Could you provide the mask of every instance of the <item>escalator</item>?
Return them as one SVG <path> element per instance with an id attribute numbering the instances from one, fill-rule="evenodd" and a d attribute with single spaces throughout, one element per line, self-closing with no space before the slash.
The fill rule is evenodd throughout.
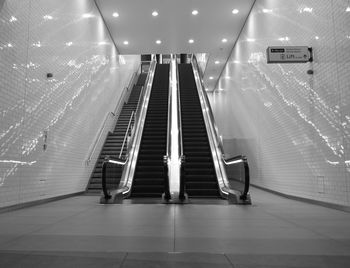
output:
<path id="1" fill-rule="evenodd" d="M 207 132 L 203 116 L 203 113 L 191 64 L 178 64 L 179 84 L 180 92 L 181 114 L 183 149 L 183 153 L 185 157 L 184 178 L 186 192 L 189 197 L 194 197 L 205 198 L 209 197 L 213 198 L 221 196 L 219 190 L 217 179 Z"/>
<path id="2" fill-rule="evenodd" d="M 148 107 L 143 130 L 139 153 L 137 159 L 136 168 L 133 180 L 131 192 L 131 197 L 161 197 L 164 192 L 165 172 L 163 162 L 163 158 L 166 153 L 168 113 L 169 75 L 170 64 L 157 64 L 154 75 L 151 93 L 149 100 Z"/>
<path id="3" fill-rule="evenodd" d="M 109 133 L 104 144 L 92 174 L 90 180 L 87 190 L 88 193 L 100 193 L 102 189 L 102 165 L 104 160 L 106 156 L 113 156 L 115 157 L 119 155 L 127 129 L 131 114 L 135 111 L 137 106 L 141 90 L 145 83 L 147 77 L 147 73 L 141 73 L 136 83 L 133 87 L 127 102 L 123 106 L 120 114 L 117 121 L 114 131 Z M 116 165 L 108 164 L 107 170 L 106 179 L 108 189 L 116 189 L 118 186 L 123 171 L 122 167 Z M 124 157 L 126 153 L 126 145 L 123 149 L 122 156 Z M 132 119 L 132 124 L 134 123 Z"/>

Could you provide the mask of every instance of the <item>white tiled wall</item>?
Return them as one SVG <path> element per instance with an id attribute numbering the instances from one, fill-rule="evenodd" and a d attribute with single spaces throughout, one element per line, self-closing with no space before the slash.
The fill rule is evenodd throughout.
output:
<path id="1" fill-rule="evenodd" d="M 224 139 L 232 143 L 230 147 L 235 149 L 231 154 L 247 154 L 251 167 L 252 183 L 287 194 L 343 205 L 350 205 L 350 47 L 350 12 L 345 12 L 350 2 L 343 0 L 257 0 L 250 16 L 220 79 L 216 93 L 210 94 L 213 108 L 219 129 Z M 304 45 L 313 47 L 315 59 L 314 63 L 300 64 L 266 64 L 266 47 L 274 45 Z M 306 74 L 309 69 L 314 70 L 314 75 Z"/>
<path id="2" fill-rule="evenodd" d="M 114 110 L 123 89 L 139 65 L 139 57 L 118 55 L 95 5 L 93 0 L 81 0 L 77 1 L 67 0 L 6 0 L 0 13 L 0 207 L 82 191 L 88 182 L 93 164 L 86 166 L 85 161 L 107 113 Z M 47 149 L 43 150 L 45 131 L 47 135 Z M 54 77 L 47 79 L 46 73 L 52 73 Z"/>

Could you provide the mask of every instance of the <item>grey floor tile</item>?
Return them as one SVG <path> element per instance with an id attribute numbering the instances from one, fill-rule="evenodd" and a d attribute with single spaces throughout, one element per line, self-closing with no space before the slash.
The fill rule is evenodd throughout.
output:
<path id="1" fill-rule="evenodd" d="M 335 256 L 313 255 L 248 255 L 242 255 L 226 254 L 232 264 L 236 267 L 276 267 L 314 268 L 337 267 L 341 268 L 344 267 L 350 267 L 350 257 L 342 256 Z"/>
<path id="2" fill-rule="evenodd" d="M 121 264 L 127 253 L 102 254 L 94 253 L 81 253 L 75 254 L 64 252 L 59 252 L 58 254 L 54 252 L 43 252 L 45 253 L 37 252 L 0 252 L 0 267 L 12 268 L 21 267 L 47 267 L 54 268 L 87 267 L 120 267 Z"/>
<path id="3" fill-rule="evenodd" d="M 88 236 L 68 235 L 27 235 L 8 243 L 4 246 L 0 246 L 0 250 L 13 250 L 24 251 L 28 250 L 45 251 L 80 251 L 99 252 L 103 251 L 126 252 L 148 252 L 152 251 L 165 252 L 173 251 L 173 239 L 161 237 L 151 237 L 129 236 L 97 236 L 92 235 Z"/>
<path id="4" fill-rule="evenodd" d="M 223 253 L 245 254 L 249 253 L 254 254 L 293 254 L 322 255 L 326 254 L 331 255 L 350 255 L 350 251 L 349 248 L 335 241 L 324 239 L 254 239 L 234 239 L 226 238 L 228 239 L 202 238 L 176 238 L 175 245 L 175 250 L 182 252 L 200 252 Z"/>
<path id="5" fill-rule="evenodd" d="M 227 258 L 222 254 L 214 254 L 192 253 L 129 253 L 123 264 L 122 268 L 150 267 L 171 268 L 169 267 L 200 268 L 210 268 L 214 267 L 223 268 L 232 268 Z"/>

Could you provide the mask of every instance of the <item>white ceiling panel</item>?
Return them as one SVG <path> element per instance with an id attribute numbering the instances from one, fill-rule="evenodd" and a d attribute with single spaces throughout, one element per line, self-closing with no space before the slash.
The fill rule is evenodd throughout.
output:
<path id="1" fill-rule="evenodd" d="M 253 4 L 255 0 L 96 0 L 98 5 L 120 53 L 121 54 L 158 54 L 181 53 L 209 53 L 209 59 L 204 79 L 206 85 L 209 90 L 212 90 L 222 69 L 243 26 Z M 198 10 L 198 15 L 192 15 L 192 10 Z M 152 11 L 157 11 L 159 16 L 152 16 Z M 236 14 L 232 13 L 233 8 L 240 11 Z M 114 17 L 112 13 L 118 13 L 119 17 Z M 188 43 L 189 39 L 195 40 L 192 44 Z M 156 40 L 161 40 L 161 44 L 156 44 Z M 223 38 L 227 39 L 226 43 L 221 42 Z M 216 77 L 209 81 L 210 76 Z M 128 45 L 123 44 L 128 40 Z M 218 60 L 219 64 L 213 63 Z"/>

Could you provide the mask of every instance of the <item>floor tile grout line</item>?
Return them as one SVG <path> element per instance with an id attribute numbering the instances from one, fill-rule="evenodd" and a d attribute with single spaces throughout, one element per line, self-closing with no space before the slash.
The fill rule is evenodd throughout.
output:
<path id="1" fill-rule="evenodd" d="M 233 268 L 235 268 L 234 264 L 233 264 L 226 254 L 225 252 L 224 254 L 223 254 L 229 263 L 232 267 Z"/>
<path id="2" fill-rule="evenodd" d="M 14 238 L 10 240 L 5 242 L 4 244 L 0 245 L 0 249 L 1 251 L 1 247 L 5 247 L 18 240 L 28 235 L 34 234 L 35 233 L 39 231 L 52 226 L 65 220 L 69 218 L 74 217 L 85 212 L 92 209 L 91 208 L 90 206 L 89 208 L 85 209 L 74 214 L 63 218 L 53 223 L 42 226 L 37 229 L 31 231 L 27 233 L 17 236 Z M 96 209 L 98 208 L 93 208 Z"/>
<path id="3" fill-rule="evenodd" d="M 121 262 L 119 267 L 122 268 L 129 254 L 130 253 L 126 252 L 124 257 L 122 261 L 123 262 Z"/>
<path id="4" fill-rule="evenodd" d="M 320 233 L 312 229 L 297 223 L 293 221 L 287 219 L 281 216 L 276 215 L 273 213 L 267 211 L 266 209 L 262 208 L 261 208 L 264 212 L 276 218 L 291 224 L 299 228 L 304 229 L 311 232 L 312 233 L 322 237 L 323 238 L 328 239 L 335 242 L 340 245 L 344 246 L 348 246 L 348 244 L 347 243 L 343 243 L 341 240 L 333 238 L 322 233 Z"/>

